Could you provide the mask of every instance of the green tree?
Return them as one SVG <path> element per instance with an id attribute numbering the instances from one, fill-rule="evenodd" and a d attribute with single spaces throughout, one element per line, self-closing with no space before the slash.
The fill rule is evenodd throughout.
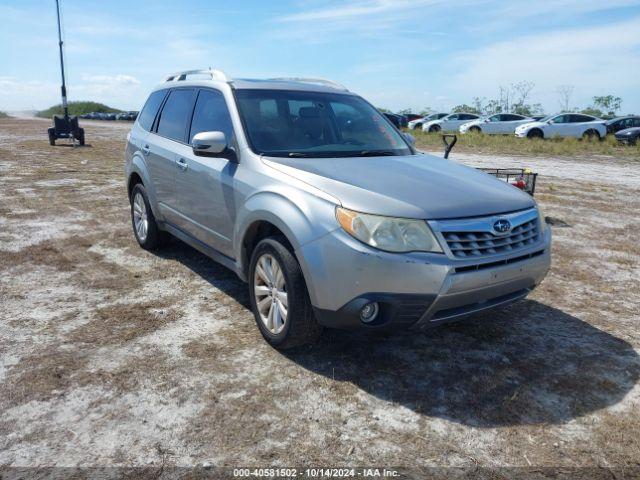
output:
<path id="1" fill-rule="evenodd" d="M 476 108 L 476 107 L 465 104 L 461 104 L 454 107 L 451 111 L 454 113 L 462 112 L 475 114 L 480 115 L 483 113 Z"/>
<path id="2" fill-rule="evenodd" d="M 432 113 L 434 113 L 434 110 L 430 107 L 424 107 L 419 113 L 419 115 L 424 116 L 422 117 L 427 116 Z"/>
<path id="3" fill-rule="evenodd" d="M 616 112 L 621 108 L 622 100 L 620 97 L 616 97 L 612 95 L 608 95 L 604 96 L 593 96 L 593 108 L 602 110 L 602 112 L 606 112 L 607 116 L 615 116 Z"/>

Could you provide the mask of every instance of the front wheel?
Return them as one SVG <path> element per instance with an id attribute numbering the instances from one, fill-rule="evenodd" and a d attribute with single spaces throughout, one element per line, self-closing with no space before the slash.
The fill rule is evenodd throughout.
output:
<path id="1" fill-rule="evenodd" d="M 436 133 L 440 131 L 441 129 L 442 128 L 438 125 L 434 125 L 430 127 L 429 130 L 430 133 Z"/>
<path id="2" fill-rule="evenodd" d="M 532 139 L 542 139 L 544 135 L 543 134 L 541 130 L 537 129 L 531 129 L 527 134 L 527 138 Z"/>
<path id="3" fill-rule="evenodd" d="M 254 250 L 250 264 L 249 277 L 250 299 L 256 323 L 263 337 L 273 346 L 279 349 L 285 349 L 313 342 L 321 335 L 322 328 L 316 321 L 300 266 L 293 254 L 285 246 L 286 240 L 278 237 L 270 237 L 260 241 Z"/>

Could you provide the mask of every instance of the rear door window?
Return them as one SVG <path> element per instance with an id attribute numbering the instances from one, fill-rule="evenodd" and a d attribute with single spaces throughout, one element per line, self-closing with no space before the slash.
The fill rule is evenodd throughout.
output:
<path id="1" fill-rule="evenodd" d="M 159 90 L 151 94 L 148 99 L 138 117 L 138 123 L 145 131 L 150 131 L 160 106 L 166 94 L 166 90 Z"/>
<path id="2" fill-rule="evenodd" d="M 195 89 L 177 89 L 171 91 L 167 99 L 161 112 L 157 130 L 158 134 L 167 138 L 181 142 L 185 142 L 186 133 L 193 107 L 193 102 L 195 93 Z"/>

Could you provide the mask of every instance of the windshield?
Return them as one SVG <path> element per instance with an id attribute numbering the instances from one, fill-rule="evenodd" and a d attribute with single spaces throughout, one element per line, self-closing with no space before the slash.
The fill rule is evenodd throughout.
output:
<path id="1" fill-rule="evenodd" d="M 299 157 L 314 157 L 408 155 L 413 153 L 402 136 L 379 111 L 359 97 L 351 95 L 317 92 L 251 89 L 237 89 L 235 93 L 238 106 L 248 138 L 254 152 L 270 156 Z"/>
<path id="2" fill-rule="evenodd" d="M 559 115 L 556 114 L 552 114 L 554 115 L 551 115 L 544 117 L 539 120 L 539 122 L 546 122 L 552 119 L 553 119 Z"/>

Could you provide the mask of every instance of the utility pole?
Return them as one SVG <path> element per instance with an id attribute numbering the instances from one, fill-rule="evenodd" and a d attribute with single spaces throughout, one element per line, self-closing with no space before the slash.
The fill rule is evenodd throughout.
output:
<path id="1" fill-rule="evenodd" d="M 62 84 L 61 89 L 62 99 L 62 103 L 64 114 L 65 121 L 68 122 L 69 120 L 67 98 L 64 66 L 63 49 L 63 43 L 61 29 L 59 0 L 56 0 L 57 23 L 58 29 L 60 62 L 61 70 Z"/>

